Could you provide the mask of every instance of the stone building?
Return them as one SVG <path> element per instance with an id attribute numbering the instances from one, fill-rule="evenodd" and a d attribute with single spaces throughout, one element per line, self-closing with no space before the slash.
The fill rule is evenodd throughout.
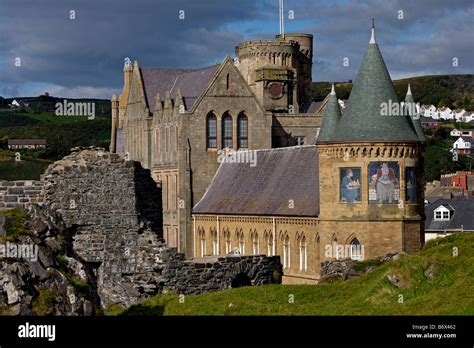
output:
<path id="1" fill-rule="evenodd" d="M 349 98 L 347 107 L 342 116 L 334 88 L 327 99 L 321 129 L 315 145 L 301 146 L 278 149 L 259 150 L 253 162 L 237 160 L 230 155 L 221 164 L 207 191 L 193 209 L 194 256 L 225 254 L 236 249 L 242 254 L 254 254 L 281 255 L 285 283 L 308 283 L 317 282 L 322 261 L 340 258 L 367 259 L 381 256 L 390 252 L 414 252 L 423 246 L 423 152 L 425 139 L 418 119 L 408 110 L 395 107 L 400 103 L 375 38 L 375 31 L 372 27 L 372 36 Z M 414 104 L 411 93 L 406 93 L 405 106 Z"/>
<path id="2" fill-rule="evenodd" d="M 240 43 L 236 48 L 236 59 L 231 59 L 229 55 L 220 64 L 199 69 L 148 69 L 140 67 L 137 62 L 126 60 L 124 68 L 124 86 L 121 96 L 112 96 L 112 118 L 111 151 L 126 154 L 130 159 L 140 161 L 144 167 L 150 169 L 154 179 L 161 185 L 163 196 L 163 233 L 168 245 L 177 247 L 188 256 L 193 256 L 193 240 L 192 207 L 201 199 L 219 166 L 219 161 L 224 150 L 254 150 L 306 144 L 314 144 L 327 100 L 317 103 L 311 101 L 310 95 L 313 51 L 311 34 L 288 34 L 268 41 L 257 40 Z"/>

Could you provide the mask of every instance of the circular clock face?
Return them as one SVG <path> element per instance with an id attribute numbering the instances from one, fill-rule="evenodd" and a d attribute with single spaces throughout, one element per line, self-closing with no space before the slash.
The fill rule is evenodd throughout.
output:
<path id="1" fill-rule="evenodd" d="M 281 83 L 277 83 L 273 82 L 269 85 L 269 92 L 271 97 L 275 99 L 282 97 L 283 93 L 283 86 Z"/>

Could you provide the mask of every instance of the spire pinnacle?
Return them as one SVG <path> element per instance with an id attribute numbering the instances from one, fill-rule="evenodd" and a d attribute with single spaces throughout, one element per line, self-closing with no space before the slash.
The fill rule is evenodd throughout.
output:
<path id="1" fill-rule="evenodd" d="M 376 19 L 372 18 L 372 25 L 371 34 L 371 38 L 369 42 L 369 44 L 374 44 L 376 43 L 375 36 L 375 20 Z"/>
<path id="2" fill-rule="evenodd" d="M 410 84 L 408 84 L 407 96 L 408 95 L 412 95 Z"/>
<path id="3" fill-rule="evenodd" d="M 335 92 L 335 88 L 333 83 L 332 86 L 331 90 L 330 95 L 335 95 L 336 93 Z"/>

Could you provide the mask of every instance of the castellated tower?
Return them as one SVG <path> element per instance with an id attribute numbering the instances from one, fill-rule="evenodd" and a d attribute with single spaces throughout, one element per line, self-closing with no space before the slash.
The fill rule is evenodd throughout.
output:
<path id="1" fill-rule="evenodd" d="M 245 41 L 236 46 L 236 57 L 235 64 L 255 94 L 267 110 L 281 112 L 299 112 L 300 108 L 307 106 L 311 101 L 310 95 L 312 75 L 313 36 L 309 34 L 285 34 L 284 36 L 277 35 L 275 40 L 269 40 L 265 41 L 259 40 Z"/>
<path id="2" fill-rule="evenodd" d="M 402 110 L 397 114 L 384 113 L 384 106 L 400 104 L 375 38 L 375 31 L 372 27 L 372 37 L 352 89 L 346 110 L 342 116 L 339 107 L 334 89 L 331 93 L 317 142 L 317 148 L 320 158 L 320 227 L 327 240 L 322 242 L 329 245 L 335 243 L 341 244 L 358 243 L 364 247 L 366 259 L 383 255 L 389 252 L 411 252 L 421 249 L 424 240 L 423 151 L 425 140 L 418 120 L 413 118 Z M 410 92 L 405 103 L 413 103 Z"/>

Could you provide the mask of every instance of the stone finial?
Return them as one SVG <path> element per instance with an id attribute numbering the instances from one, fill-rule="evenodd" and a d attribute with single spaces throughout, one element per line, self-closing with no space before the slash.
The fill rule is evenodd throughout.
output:
<path id="1" fill-rule="evenodd" d="M 334 84 L 332 84 L 332 86 L 331 90 L 330 95 L 335 95 L 336 94 Z"/>
<path id="2" fill-rule="evenodd" d="M 369 42 L 369 44 L 374 44 L 376 43 L 375 36 L 375 20 L 376 19 L 372 18 L 372 25 L 371 34 L 371 38 Z"/>
<path id="3" fill-rule="evenodd" d="M 407 96 L 408 95 L 412 95 L 411 88 L 410 84 L 408 84 Z"/>
<path id="4" fill-rule="evenodd" d="M 118 100 L 116 95 L 114 94 L 112 97 L 111 101 L 117 101 Z"/>
<path id="5" fill-rule="evenodd" d="M 166 93 L 164 106 L 165 110 L 167 108 L 173 108 L 173 102 L 172 100 L 170 91 L 167 91 Z"/>
<path id="6" fill-rule="evenodd" d="M 179 88 L 178 88 L 176 92 L 175 101 L 175 106 L 185 105 L 184 104 L 184 100 L 181 92 Z"/>
<path id="7" fill-rule="evenodd" d="M 155 97 L 155 111 L 159 111 L 163 109 L 161 98 L 160 94 L 158 92 Z"/>

